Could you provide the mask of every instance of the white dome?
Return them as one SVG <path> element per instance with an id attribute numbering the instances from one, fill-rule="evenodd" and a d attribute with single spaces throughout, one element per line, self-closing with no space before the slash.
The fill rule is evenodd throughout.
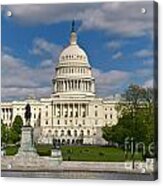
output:
<path id="1" fill-rule="evenodd" d="M 76 34 L 73 30 L 71 33 L 70 42 L 69 46 L 68 46 L 61 52 L 58 65 L 56 67 L 56 71 L 55 76 L 53 80 L 53 96 L 79 96 L 83 97 L 88 96 L 94 96 L 95 94 L 95 85 L 94 78 L 92 75 L 91 67 L 88 61 L 88 59 L 87 55 L 83 49 L 77 44 L 77 38 Z"/>
<path id="2" fill-rule="evenodd" d="M 81 62 L 86 62 L 87 64 L 88 60 L 87 56 L 83 49 L 81 49 L 77 44 L 75 45 L 70 45 L 62 51 L 61 55 L 60 55 L 59 59 L 60 63 L 61 61 L 74 60 L 79 60 L 80 62 L 83 61 Z"/>
<path id="3" fill-rule="evenodd" d="M 63 62 L 76 61 L 76 60 L 80 62 L 87 63 L 88 63 L 88 58 L 84 50 L 82 48 L 81 49 L 77 43 L 77 37 L 75 32 L 72 32 L 70 38 L 70 45 L 64 49 L 61 53 L 59 58 L 59 62 Z"/>

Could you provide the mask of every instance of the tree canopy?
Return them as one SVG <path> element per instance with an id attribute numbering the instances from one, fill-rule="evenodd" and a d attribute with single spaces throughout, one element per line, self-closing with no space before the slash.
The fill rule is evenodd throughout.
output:
<path id="1" fill-rule="evenodd" d="M 155 128 L 156 122 L 155 124 L 154 102 L 153 100 L 154 96 L 153 89 L 147 88 L 143 88 L 137 85 L 130 85 L 123 95 L 124 100 L 120 102 L 117 106 L 118 113 L 119 112 L 120 112 L 118 121 L 117 125 L 110 127 L 106 125 L 102 130 L 103 132 L 103 138 L 109 142 L 110 141 L 117 143 L 122 146 L 124 146 L 125 139 L 128 138 L 134 140 L 134 144 L 142 142 L 146 146 L 146 150 L 148 149 L 147 147 L 153 142 L 155 141 Z"/>

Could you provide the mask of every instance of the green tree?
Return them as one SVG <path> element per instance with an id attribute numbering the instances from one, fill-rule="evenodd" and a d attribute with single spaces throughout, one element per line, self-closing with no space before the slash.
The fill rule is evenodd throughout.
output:
<path id="1" fill-rule="evenodd" d="M 147 148 L 150 143 L 154 141 L 155 135 L 155 123 L 154 112 L 153 89 L 149 89 L 149 88 L 146 89 L 141 87 L 137 85 L 130 85 L 126 91 L 123 96 L 125 99 L 125 101 L 121 101 L 117 106 L 117 111 L 120 113 L 117 125 L 110 128 L 110 127 L 106 126 L 102 129 L 103 131 L 103 136 L 105 140 L 110 141 L 110 140 L 119 144 L 123 145 L 124 143 L 125 138 L 129 137 L 128 138 L 133 140 L 134 148 L 136 143 L 143 142 L 146 146 L 146 150 L 148 150 L 148 148 Z"/>
<path id="2" fill-rule="evenodd" d="M 13 131 L 14 130 L 19 134 L 21 134 L 21 129 L 23 125 L 23 121 L 21 117 L 22 116 L 17 115 L 14 120 L 12 127 Z"/>
<path id="3" fill-rule="evenodd" d="M 21 140 L 21 129 L 23 125 L 23 121 L 20 115 L 19 117 L 18 114 L 15 118 L 11 128 L 9 129 L 8 136 L 8 141 L 9 143 L 13 143 L 13 144 Z"/>
<path id="4" fill-rule="evenodd" d="M 1 143 L 7 143 L 7 138 L 8 132 L 7 125 L 3 123 L 3 120 L 1 120 Z"/>

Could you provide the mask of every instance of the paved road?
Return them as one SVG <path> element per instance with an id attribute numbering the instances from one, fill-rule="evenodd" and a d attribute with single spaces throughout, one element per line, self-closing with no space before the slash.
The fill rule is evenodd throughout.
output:
<path id="1" fill-rule="evenodd" d="M 95 179 L 114 180 L 137 180 L 146 181 L 150 181 L 154 180 L 154 176 L 149 174 L 138 174 L 134 173 L 134 174 L 123 173 L 119 173 L 101 172 L 89 172 L 65 171 L 41 172 L 34 172 L 26 171 L 22 172 L 14 171 L 2 171 L 1 174 L 2 177 L 22 177 L 41 178 L 59 178 L 64 179 L 62 178 L 69 179 Z"/>

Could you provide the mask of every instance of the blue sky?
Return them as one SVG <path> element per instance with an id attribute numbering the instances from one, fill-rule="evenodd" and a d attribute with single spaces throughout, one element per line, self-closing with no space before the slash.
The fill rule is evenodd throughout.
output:
<path id="1" fill-rule="evenodd" d="M 54 68 L 58 61 L 58 56 L 64 47 L 68 45 L 72 19 L 75 19 L 79 45 L 87 52 L 89 59 L 96 81 L 96 90 L 98 96 L 106 97 L 114 94 L 123 92 L 130 83 L 135 83 L 145 87 L 151 87 L 153 80 L 153 12 L 152 2 L 136 2 L 116 3 L 75 4 L 33 5 L 11 5 L 2 7 L 2 100 L 24 99 L 30 95 L 35 95 L 36 97 L 49 96 L 51 92 L 51 80 L 54 75 Z M 147 8 L 146 14 L 141 13 L 141 7 Z M 7 17 L 7 10 L 12 11 L 12 17 Z"/>

